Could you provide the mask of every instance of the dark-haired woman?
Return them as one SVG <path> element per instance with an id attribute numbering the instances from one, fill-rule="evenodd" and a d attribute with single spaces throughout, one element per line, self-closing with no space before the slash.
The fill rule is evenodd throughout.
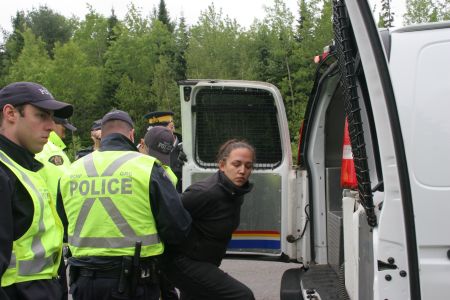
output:
<path id="1" fill-rule="evenodd" d="M 221 270 L 219 267 L 224 256 L 233 232 L 239 226 L 240 218 L 240 209 L 243 202 L 243 196 L 252 190 L 252 186 L 248 180 L 253 168 L 253 164 L 255 160 L 255 149 L 245 141 L 230 140 L 222 145 L 218 153 L 218 159 L 219 171 L 202 181 L 195 183 L 186 189 L 182 196 L 183 205 L 190 213 L 192 217 L 192 229 L 185 243 L 175 248 L 166 249 L 166 262 L 164 268 L 168 277 L 180 291 L 182 300 L 226 300 L 253 300 L 254 296 L 251 290 L 245 285 Z"/>

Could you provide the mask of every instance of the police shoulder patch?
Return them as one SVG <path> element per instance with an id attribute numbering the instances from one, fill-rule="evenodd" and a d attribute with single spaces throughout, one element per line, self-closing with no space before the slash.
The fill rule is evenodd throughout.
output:
<path id="1" fill-rule="evenodd" d="M 51 163 L 57 166 L 62 165 L 63 165 L 64 161 L 63 157 L 59 155 L 56 155 L 52 156 L 47 160 Z"/>

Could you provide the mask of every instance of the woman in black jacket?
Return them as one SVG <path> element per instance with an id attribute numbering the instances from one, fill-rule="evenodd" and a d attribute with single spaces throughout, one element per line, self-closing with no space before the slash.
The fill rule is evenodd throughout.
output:
<path id="1" fill-rule="evenodd" d="M 220 147 L 218 157 L 219 171 L 206 179 L 190 186 L 182 195 L 182 203 L 192 216 L 192 228 L 189 235 L 184 244 L 176 247 L 166 249 L 166 262 L 164 267 L 167 276 L 180 291 L 182 300 L 220 299 L 247 300 L 254 299 L 252 291 L 246 286 L 218 268 L 225 254 L 227 245 L 231 239 L 233 231 L 239 226 L 240 218 L 240 209 L 243 202 L 243 195 L 251 191 L 253 185 L 247 181 L 251 173 L 255 159 L 255 149 L 245 141 L 229 140 Z"/>

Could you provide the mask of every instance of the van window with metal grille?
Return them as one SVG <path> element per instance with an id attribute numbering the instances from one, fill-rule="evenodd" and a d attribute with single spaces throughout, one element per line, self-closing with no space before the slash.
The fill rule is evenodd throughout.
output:
<path id="1" fill-rule="evenodd" d="M 195 105 L 192 109 L 195 117 L 195 150 L 196 160 L 200 167 L 211 168 L 217 167 L 216 160 L 216 154 L 221 144 L 230 139 L 244 139 L 254 146 L 256 151 L 256 160 L 255 169 L 273 169 L 281 163 L 282 154 L 279 127 L 276 108 L 273 95 L 268 91 L 260 89 L 219 87 L 221 88 L 209 87 L 200 90 L 195 97 Z"/>

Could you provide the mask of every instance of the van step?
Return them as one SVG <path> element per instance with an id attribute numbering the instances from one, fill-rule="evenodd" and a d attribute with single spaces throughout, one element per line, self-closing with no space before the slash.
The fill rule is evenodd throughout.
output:
<path id="1" fill-rule="evenodd" d="M 339 294 L 339 278 L 331 266 L 327 265 L 313 265 L 303 274 L 301 282 L 302 289 L 307 290 L 315 290 L 319 294 L 321 299 L 333 300 L 336 299 L 336 300 L 340 299 Z"/>
<path id="2" fill-rule="evenodd" d="M 281 282 L 280 297 L 281 300 L 299 300 L 303 299 L 302 297 L 302 293 L 300 284 L 302 276 L 305 274 L 305 270 L 302 268 L 294 268 L 284 271 Z"/>

